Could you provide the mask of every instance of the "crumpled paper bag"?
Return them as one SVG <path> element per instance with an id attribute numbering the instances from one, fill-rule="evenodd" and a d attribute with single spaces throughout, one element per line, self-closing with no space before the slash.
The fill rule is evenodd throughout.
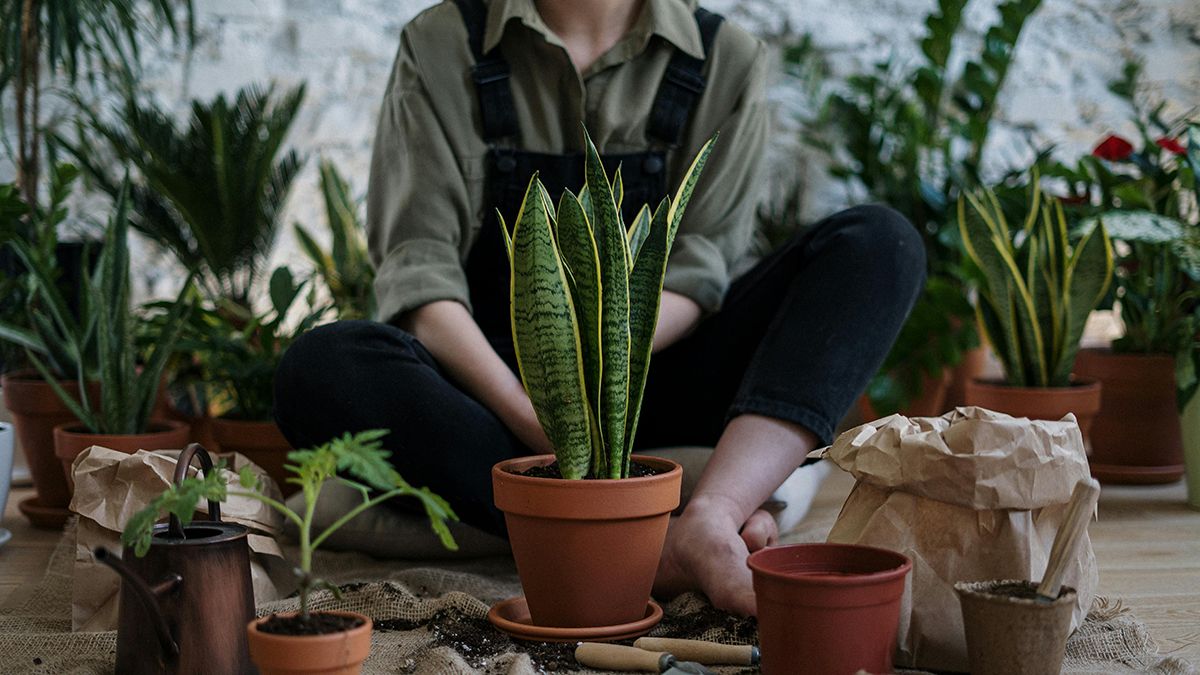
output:
<path id="1" fill-rule="evenodd" d="M 1089 475 L 1083 440 L 1073 414 L 1058 422 L 1020 419 L 977 407 L 961 407 L 938 418 L 906 418 L 897 414 L 844 432 L 821 454 L 858 479 L 829 535 L 828 542 L 869 545 L 901 552 L 914 561 L 902 601 L 896 666 L 963 671 L 969 667 L 959 601 L 953 589 L 954 582 L 993 579 L 1041 579 L 1047 565 L 1052 543 L 1076 483 Z M 1072 629 L 1079 627 L 1090 608 L 1098 579 L 1092 544 L 1085 534 L 1064 582 L 1078 591 Z"/>
<path id="2" fill-rule="evenodd" d="M 72 628 L 78 632 L 115 630 L 117 626 L 120 579 L 112 570 L 95 561 L 92 551 L 102 545 L 119 556 L 122 552 L 120 534 L 128 520 L 172 483 L 179 451 L 139 451 L 131 455 L 99 446 L 92 446 L 79 455 L 73 465 L 75 490 L 70 509 L 79 516 L 76 532 L 76 551 L 72 587 Z M 281 529 L 282 516 L 257 500 L 232 496 L 220 505 L 222 521 L 238 523 L 249 528 L 248 543 L 251 553 L 251 575 L 256 603 L 278 599 L 279 595 L 269 573 L 270 567 L 284 564 L 283 554 L 275 540 Z M 233 471 L 224 473 L 229 488 L 239 488 L 237 472 L 245 465 L 261 478 L 266 495 L 280 500 L 279 489 L 259 467 L 239 453 L 213 457 L 225 459 Z M 207 501 L 197 505 L 197 512 L 208 513 Z M 189 475 L 198 476 L 197 462 L 193 462 Z"/>

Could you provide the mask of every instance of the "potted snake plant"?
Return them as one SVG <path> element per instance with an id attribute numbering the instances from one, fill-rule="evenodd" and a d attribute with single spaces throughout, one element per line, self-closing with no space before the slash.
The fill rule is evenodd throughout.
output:
<path id="1" fill-rule="evenodd" d="M 958 205 L 959 226 L 965 252 L 980 271 L 979 295 L 975 308 L 986 337 L 1004 366 L 1005 381 L 973 380 L 967 383 L 966 403 L 1020 417 L 1057 420 L 1073 412 L 1085 438 L 1100 407 L 1101 385 L 1097 381 L 1073 380 L 1071 374 L 1087 318 L 1105 296 L 1111 280 L 1114 263 L 1111 242 L 1101 223 L 1072 245 L 1063 208 L 1057 200 L 1043 196 L 1035 174 L 1025 220 L 1018 228 L 1009 225 L 998 197 L 991 191 L 964 194 Z"/>
<path id="2" fill-rule="evenodd" d="M 538 626 L 575 628 L 615 626 L 644 620 L 653 610 L 648 600 L 671 511 L 679 505 L 682 470 L 676 463 L 631 454 L 651 351 L 667 260 L 680 220 L 712 146 L 711 140 L 701 148 L 673 199 L 665 198 L 653 212 L 645 205 L 629 228 L 622 221 L 619 205 L 622 198 L 619 171 L 611 183 L 586 132 L 585 185 L 577 195 L 567 190 L 555 207 L 536 175 L 532 178 L 511 234 L 501 218 L 511 265 L 511 311 L 513 335 L 521 378 L 540 422 L 554 448 L 554 455 L 517 458 L 497 464 L 492 470 L 495 504 L 504 514 L 531 621 Z"/>

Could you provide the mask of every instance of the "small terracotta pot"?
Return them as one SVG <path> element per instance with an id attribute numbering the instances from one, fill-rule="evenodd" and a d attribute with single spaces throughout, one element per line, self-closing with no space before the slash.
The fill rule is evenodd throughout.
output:
<path id="1" fill-rule="evenodd" d="M 971 675 L 1056 675 L 1060 673 L 1076 598 L 1075 589 L 1064 588 L 1056 600 L 1047 602 L 991 593 L 997 588 L 1007 585 L 1018 585 L 1036 592 L 1036 585 L 1026 581 L 981 581 L 955 583 L 962 610 Z"/>
<path id="2" fill-rule="evenodd" d="M 933 417 L 938 416 L 946 412 L 946 398 L 952 375 L 952 369 L 946 368 L 940 372 L 939 378 L 924 374 L 921 381 L 921 396 L 911 402 L 898 412 L 907 417 Z M 864 394 L 859 400 L 859 411 L 865 421 L 872 421 L 882 417 L 874 408 L 869 398 Z"/>
<path id="3" fill-rule="evenodd" d="M 1068 412 L 1075 415 L 1083 437 L 1087 442 L 1093 421 L 1100 409 L 1102 387 L 1098 381 L 1081 380 L 1067 387 L 1013 387 L 998 381 L 971 380 L 968 384 L 966 392 L 967 405 L 978 406 L 1015 417 L 1054 421 L 1062 419 Z"/>
<path id="4" fill-rule="evenodd" d="M 291 475 L 285 467 L 287 455 L 292 449 L 290 445 L 276 424 L 269 421 L 247 421 L 218 418 L 211 418 L 211 433 L 221 453 L 238 452 L 245 456 L 264 470 L 278 485 L 283 496 L 287 497 L 299 490 L 297 485 L 287 482 L 287 478 Z"/>
<path id="5" fill-rule="evenodd" d="M 146 432 L 141 434 L 95 434 L 83 428 L 76 422 L 58 425 L 54 429 L 54 451 L 60 462 L 71 492 L 74 486 L 72 466 L 78 455 L 88 448 L 95 445 L 131 454 L 141 450 L 161 450 L 182 449 L 187 446 L 189 429 L 184 423 L 167 420 L 153 420 L 148 423 Z"/>
<path id="6" fill-rule="evenodd" d="M 1117 354 L 1107 349 L 1082 349 L 1078 354 L 1074 371 L 1081 378 L 1099 380 L 1104 392 L 1100 412 L 1092 427 L 1090 464 L 1092 475 L 1105 483 L 1128 484 L 1159 484 L 1176 482 L 1184 473 L 1182 431 L 1176 396 L 1175 357 L 1171 355 L 1135 354 Z"/>
<path id="7" fill-rule="evenodd" d="M 532 619 L 536 626 L 578 628 L 609 626 L 634 622 L 645 618 L 651 590 L 665 538 L 670 514 L 680 502 L 682 470 L 677 463 L 661 458 L 634 455 L 633 460 L 659 471 L 656 475 L 623 479 L 569 480 L 521 476 L 519 472 L 553 462 L 553 455 L 514 458 L 497 464 L 492 469 L 495 506 L 504 512 L 511 546 Z"/>
<path id="8" fill-rule="evenodd" d="M 900 602 L 912 563 L 906 556 L 889 550 L 857 545 L 831 544 L 798 544 L 760 549 L 747 559 L 753 574 L 761 652 L 761 667 L 763 675 L 788 675 L 799 672 L 821 675 L 851 675 L 861 670 L 873 673 L 891 673 L 900 616 Z"/>
<path id="9" fill-rule="evenodd" d="M 363 625 L 349 630 L 331 634 L 295 636 L 265 633 L 258 630 L 258 625 L 270 617 L 264 617 L 250 622 L 247 626 L 250 656 L 262 675 L 357 675 L 361 670 L 361 666 L 369 654 L 371 645 L 372 622 L 369 617 L 354 612 L 326 611 L 320 613 L 355 617 L 363 621 Z M 295 616 L 294 613 L 281 616 Z"/>
<path id="10" fill-rule="evenodd" d="M 19 371 L 3 375 L 0 381 L 5 393 L 5 402 L 12 415 L 17 442 L 24 453 L 33 479 L 37 495 L 20 503 L 18 507 L 35 528 L 61 529 L 69 516 L 70 491 L 62 464 L 55 455 L 53 429 L 60 424 L 78 422 L 77 418 L 62 402 L 53 389 L 36 371 Z M 73 381 L 59 381 L 60 385 L 70 394 L 78 396 L 78 384 Z M 89 398 L 99 400 L 99 385 L 89 386 Z"/>

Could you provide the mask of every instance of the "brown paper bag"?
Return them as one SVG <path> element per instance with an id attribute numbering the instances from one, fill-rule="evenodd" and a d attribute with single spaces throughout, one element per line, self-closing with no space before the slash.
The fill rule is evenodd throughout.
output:
<path id="1" fill-rule="evenodd" d="M 120 534 L 129 519 L 172 483 L 178 451 L 147 452 L 143 450 L 131 455 L 95 445 L 79 455 L 73 465 L 75 492 L 69 508 L 79 516 L 76 532 L 76 551 L 72 589 L 72 625 L 74 631 L 103 631 L 117 629 L 119 576 L 93 558 L 92 550 L 102 545 L 120 556 L 122 549 Z M 222 521 L 242 524 L 251 530 L 247 540 L 251 553 L 251 573 L 256 603 L 278 599 L 279 595 L 269 573 L 269 568 L 284 565 L 283 554 L 275 540 L 281 529 L 282 516 L 257 500 L 231 496 L 221 507 Z M 240 454 L 222 455 L 233 471 L 225 473 L 228 487 L 239 488 L 237 473 L 244 465 L 265 479 L 263 470 Z M 268 496 L 279 499 L 279 492 L 273 481 L 266 477 L 264 484 Z M 198 505 L 197 511 L 207 513 L 207 502 Z M 198 469 L 193 465 L 189 475 L 197 475 Z"/>
<path id="2" fill-rule="evenodd" d="M 902 602 L 896 665 L 904 667 L 965 671 L 968 665 L 960 606 L 953 588 L 954 582 L 993 579 L 1040 579 L 1045 570 L 1054 537 L 1063 519 L 1075 483 L 1089 474 L 1082 437 L 1073 414 L 1058 422 L 1017 419 L 981 408 L 965 407 L 936 418 L 906 418 L 897 414 L 844 432 L 822 455 L 858 478 L 828 538 L 830 542 L 869 545 L 901 552 L 914 561 Z M 1085 537 L 1064 582 L 1078 591 L 1072 630 L 1082 622 L 1091 604 L 1098 579 L 1091 542 Z"/>

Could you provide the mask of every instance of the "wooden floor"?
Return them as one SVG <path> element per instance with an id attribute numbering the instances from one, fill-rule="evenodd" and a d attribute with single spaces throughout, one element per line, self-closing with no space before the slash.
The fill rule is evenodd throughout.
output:
<path id="1" fill-rule="evenodd" d="M 1108 597 L 1121 599 L 1147 625 L 1160 645 L 1162 654 L 1178 655 L 1200 666 L 1200 512 L 1186 509 L 1184 484 L 1152 488 L 1105 487 L 1100 502 L 1100 519 L 1090 527 L 1101 571 L 1100 592 Z M 0 549 L 0 599 L 18 587 L 40 580 L 59 533 L 32 529 L 16 510 L 16 503 L 31 491 L 14 489 L 2 524 L 14 533 L 14 539 Z M 853 482 L 849 476 L 836 471 L 823 487 L 810 518 L 832 521 Z"/>

